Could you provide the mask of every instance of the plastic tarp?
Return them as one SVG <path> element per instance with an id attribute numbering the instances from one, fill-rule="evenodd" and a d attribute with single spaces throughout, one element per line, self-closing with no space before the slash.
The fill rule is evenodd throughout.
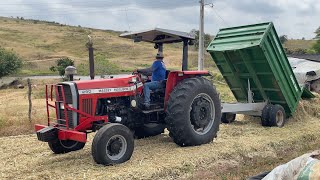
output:
<path id="1" fill-rule="evenodd" d="M 320 179 L 320 160 L 318 159 L 320 156 L 320 150 L 318 150 L 311 153 L 305 154 L 301 156 L 296 158 L 285 164 L 279 166 L 274 169 L 264 177 L 259 176 L 259 175 L 248 179 L 253 179 L 274 180 L 303 180 L 316 179 Z M 262 174 L 263 175 L 267 173 Z"/>

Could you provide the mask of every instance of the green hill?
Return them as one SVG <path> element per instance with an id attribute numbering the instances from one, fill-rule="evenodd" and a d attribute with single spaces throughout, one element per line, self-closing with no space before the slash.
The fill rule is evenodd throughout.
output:
<path id="1" fill-rule="evenodd" d="M 137 68 L 142 68 L 150 66 L 157 50 L 153 49 L 153 44 L 147 43 L 134 43 L 130 40 L 118 37 L 122 33 L 109 30 L 103 30 L 63 25 L 58 23 L 35 20 L 25 20 L 10 18 L 0 17 L 0 46 L 14 51 L 25 61 L 22 69 L 18 75 L 28 75 L 57 74 L 50 71 L 48 68 L 55 64 L 56 60 L 63 57 L 68 57 L 74 60 L 75 64 L 78 69 L 78 74 L 87 74 L 88 58 L 86 45 L 89 34 L 93 39 L 96 56 L 105 61 L 104 66 L 108 66 L 108 62 L 115 68 L 117 73 L 129 72 Z M 181 69 L 182 49 L 181 44 L 171 44 L 164 47 L 165 62 L 169 69 Z M 284 46 L 289 49 L 306 49 L 311 47 L 314 41 L 302 40 L 288 40 Z M 189 65 L 191 69 L 197 69 L 197 52 L 193 46 L 189 52 Z M 211 70 L 215 70 L 214 64 L 208 54 L 206 54 L 205 63 L 205 68 Z"/>
<path id="2" fill-rule="evenodd" d="M 63 57 L 68 57 L 75 60 L 76 67 L 82 66 L 87 71 L 88 54 L 87 49 L 85 45 L 88 40 L 88 34 L 93 38 L 95 51 L 95 55 L 102 56 L 111 63 L 116 65 L 119 73 L 132 71 L 133 69 L 147 67 L 151 64 L 157 51 L 153 48 L 153 44 L 147 43 L 134 43 L 130 40 L 119 38 L 120 32 L 108 30 L 102 30 L 62 25 L 58 23 L 50 22 L 45 22 L 34 20 L 22 20 L 2 17 L 0 20 L 0 46 L 15 51 L 24 61 L 24 65 L 19 75 L 26 75 L 53 74 L 49 71 L 49 67 L 55 64 L 56 60 Z M 181 69 L 182 49 L 180 44 L 173 44 L 164 46 L 165 62 L 170 69 Z M 192 47 L 189 53 L 189 63 L 191 67 L 197 67 L 197 52 Z M 207 56 L 207 66 L 212 66 L 212 60 Z"/>

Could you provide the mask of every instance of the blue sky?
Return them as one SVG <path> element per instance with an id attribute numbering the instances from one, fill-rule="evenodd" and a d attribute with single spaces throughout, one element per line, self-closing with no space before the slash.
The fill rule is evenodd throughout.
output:
<path id="1" fill-rule="evenodd" d="M 192 29 L 198 29 L 199 15 L 199 5 L 198 0 L 161 0 L 157 1 L 145 0 L 76 0 L 52 0 L 48 1 L 42 0 L 12 0 L 0 2 L 0 16 L 22 16 L 26 18 L 41 19 L 73 25 L 78 25 L 95 28 L 116 30 L 125 31 L 123 30 L 131 31 L 158 27 L 184 31 L 189 31 Z M 265 0 L 207 0 L 206 3 L 214 3 L 213 9 L 209 5 L 205 9 L 205 32 L 212 34 L 216 34 L 219 28 L 271 21 L 274 22 L 279 35 L 287 34 L 290 38 L 300 39 L 303 37 L 310 39 L 315 36 L 314 32 L 316 28 L 320 26 L 320 0 L 279 0 L 275 1 Z"/>

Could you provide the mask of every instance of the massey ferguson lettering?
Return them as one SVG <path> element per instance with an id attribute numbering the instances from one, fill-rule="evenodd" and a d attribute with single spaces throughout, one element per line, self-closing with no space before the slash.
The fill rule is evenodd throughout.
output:
<path id="1" fill-rule="evenodd" d="M 113 88 L 109 88 L 95 89 L 91 89 L 79 90 L 79 94 L 93 94 L 106 93 L 121 92 L 125 92 L 132 91 L 136 89 L 136 86 L 129 86 L 131 87 L 127 87 Z M 138 86 L 139 87 L 140 87 L 143 85 L 139 83 Z"/>

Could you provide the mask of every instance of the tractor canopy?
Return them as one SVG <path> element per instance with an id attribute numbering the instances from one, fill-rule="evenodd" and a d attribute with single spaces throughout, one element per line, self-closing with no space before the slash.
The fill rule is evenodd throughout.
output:
<path id="1" fill-rule="evenodd" d="M 153 28 L 155 29 L 141 31 L 131 32 L 121 34 L 120 37 L 125 38 L 132 39 L 136 42 L 141 42 L 141 41 L 153 43 L 174 43 L 181 42 L 187 40 L 194 40 L 195 38 L 196 37 L 192 34 L 186 32 L 182 32 L 173 30 L 170 30 L 158 28 Z"/>
<path id="2" fill-rule="evenodd" d="M 140 41 L 146 42 L 153 43 L 155 44 L 154 48 L 159 50 L 157 51 L 163 53 L 163 44 L 176 43 L 183 42 L 183 46 L 182 65 L 182 70 L 184 71 L 188 70 L 188 46 L 194 44 L 195 37 L 194 35 L 190 33 L 164 29 L 158 28 L 154 28 L 154 29 L 142 31 L 124 33 L 120 35 L 120 37 L 129 39 L 133 39 L 134 42 L 142 42 Z"/>

